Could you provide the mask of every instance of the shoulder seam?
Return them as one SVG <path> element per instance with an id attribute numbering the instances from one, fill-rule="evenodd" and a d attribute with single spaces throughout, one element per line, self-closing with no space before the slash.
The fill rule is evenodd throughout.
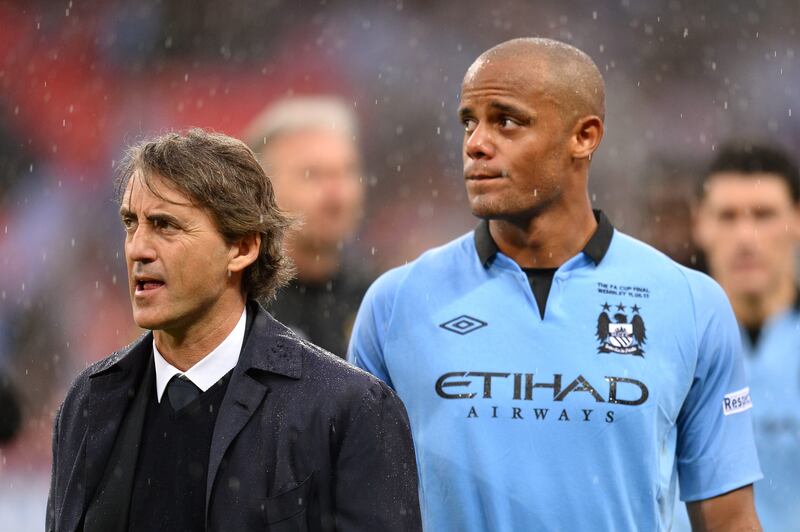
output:
<path id="1" fill-rule="evenodd" d="M 692 318 L 695 340 L 695 345 L 696 353 L 693 374 L 696 370 L 700 357 L 700 350 L 701 340 L 699 336 L 697 312 L 694 289 L 693 291 L 692 284 L 688 277 L 684 268 L 676 263 L 672 266 L 676 268 L 686 283 L 692 308 Z"/>

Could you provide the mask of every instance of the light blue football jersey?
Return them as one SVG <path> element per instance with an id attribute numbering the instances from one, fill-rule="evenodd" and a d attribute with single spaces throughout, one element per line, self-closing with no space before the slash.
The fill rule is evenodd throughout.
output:
<path id="1" fill-rule="evenodd" d="M 745 329 L 740 330 L 744 351 L 744 366 L 754 405 L 752 412 L 756 445 L 764 477 L 754 488 L 757 513 L 765 531 L 789 531 L 800 530 L 800 413 L 797 408 L 800 403 L 800 293 L 795 306 L 769 319 L 762 328 L 755 345 L 750 339 Z M 685 509 L 679 507 L 674 530 L 678 532 L 690 531 L 691 527 Z"/>
<path id="2" fill-rule="evenodd" d="M 719 286 L 708 277 L 680 266 L 650 247 L 614 230 L 602 214 L 598 214 L 599 228 L 584 250 L 557 269 L 542 320 L 525 274 L 514 261 L 492 247 L 487 224 L 380 277 L 368 291 L 356 320 L 349 350 L 350 361 L 392 385 L 404 402 L 410 416 L 420 475 L 420 495 L 425 529 L 433 531 L 578 530 L 667 530 L 671 523 L 678 480 L 684 500 L 705 499 L 753 482 L 761 476 L 752 435 L 751 402 L 742 367 L 739 333 L 728 301 Z"/>
<path id="3" fill-rule="evenodd" d="M 743 333 L 745 371 L 751 387 L 751 393 L 754 403 L 753 413 L 755 439 L 765 479 L 755 485 L 756 507 L 764 530 L 800 530 L 800 308 L 795 307 L 771 318 L 764 326 L 755 347 Z"/>

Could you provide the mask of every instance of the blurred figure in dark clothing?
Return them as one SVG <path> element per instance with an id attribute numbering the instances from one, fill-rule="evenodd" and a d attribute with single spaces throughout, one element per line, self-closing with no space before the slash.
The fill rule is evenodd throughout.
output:
<path id="1" fill-rule="evenodd" d="M 0 369 L 0 445 L 4 444 L 12 440 L 19 430 L 21 426 L 22 419 L 20 401 L 15 387 L 11 383 L 9 376 Z"/>
<path id="2" fill-rule="evenodd" d="M 372 277 L 362 268 L 344 259 L 344 246 L 355 234 L 361 217 L 365 193 L 360 156 L 356 141 L 357 133 L 356 116 L 344 102 L 328 97 L 305 97 L 284 100 L 270 106 L 252 122 L 245 135 L 248 143 L 257 155 L 274 185 L 277 201 L 281 208 L 295 215 L 301 221 L 297 230 L 288 236 L 286 244 L 287 252 L 296 266 L 297 278 L 280 292 L 276 300 L 269 308 L 275 317 L 293 329 L 297 334 L 344 358 L 356 311 Z"/>
<path id="3" fill-rule="evenodd" d="M 778 147 L 768 144 L 734 143 L 721 148 L 705 176 L 700 191 L 694 229 L 696 241 L 705 253 L 710 274 L 720 283 L 730 300 L 741 329 L 745 356 L 744 361 L 751 389 L 755 435 L 764 477 L 755 487 L 756 505 L 765 530 L 800 530 L 800 414 L 796 406 L 800 403 L 800 294 L 797 281 L 797 254 L 800 235 L 800 180 L 796 163 Z"/>

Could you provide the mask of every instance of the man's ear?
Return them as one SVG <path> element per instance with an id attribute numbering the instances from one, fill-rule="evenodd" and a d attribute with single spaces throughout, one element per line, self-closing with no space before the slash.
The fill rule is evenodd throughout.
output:
<path id="1" fill-rule="evenodd" d="M 594 151 L 598 148 L 604 133 L 604 127 L 603 120 L 599 117 L 595 115 L 589 115 L 579 119 L 572 131 L 573 147 L 572 155 L 574 159 L 590 159 Z"/>
<path id="2" fill-rule="evenodd" d="M 259 254 L 261 241 L 261 234 L 253 232 L 241 238 L 231 246 L 230 257 L 228 268 L 230 273 L 237 273 L 243 271 L 257 260 Z"/>

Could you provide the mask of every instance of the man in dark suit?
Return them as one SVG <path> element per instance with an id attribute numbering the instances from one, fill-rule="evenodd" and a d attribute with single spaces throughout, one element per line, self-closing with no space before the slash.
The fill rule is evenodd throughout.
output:
<path id="1" fill-rule="evenodd" d="M 289 264 L 281 249 L 283 233 L 291 221 L 276 207 L 271 184 L 250 150 L 237 140 L 194 129 L 182 134 L 169 134 L 131 148 L 121 169 L 118 189 L 134 321 L 150 332 L 129 346 L 88 368 L 76 379 L 54 421 L 53 464 L 46 528 L 53 531 L 338 530 L 420 530 L 414 450 L 404 406 L 386 385 L 311 344 L 304 342 L 264 311 L 257 301 L 268 301 L 289 276 Z"/>

